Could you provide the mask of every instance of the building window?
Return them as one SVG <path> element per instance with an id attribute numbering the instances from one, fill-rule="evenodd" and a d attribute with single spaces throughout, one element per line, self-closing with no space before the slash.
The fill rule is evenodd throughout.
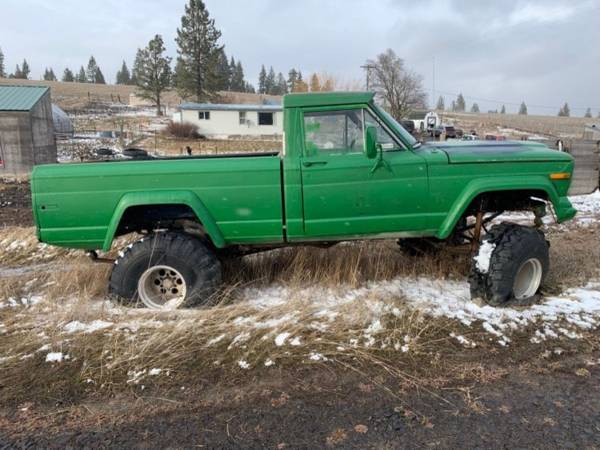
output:
<path id="1" fill-rule="evenodd" d="M 199 111 L 198 114 L 198 119 L 201 120 L 210 120 L 210 111 Z"/>
<path id="2" fill-rule="evenodd" d="M 259 112 L 258 115 L 258 124 L 262 126 L 270 126 L 274 125 L 274 114 L 271 112 Z"/>
<path id="3" fill-rule="evenodd" d="M 245 125 L 247 124 L 246 113 L 245 111 L 239 111 L 239 124 L 241 125 Z"/>

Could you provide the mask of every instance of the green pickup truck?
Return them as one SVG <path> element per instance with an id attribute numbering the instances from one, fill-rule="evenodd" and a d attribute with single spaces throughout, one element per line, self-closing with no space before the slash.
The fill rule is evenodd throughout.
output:
<path id="1" fill-rule="evenodd" d="M 116 237 L 136 231 L 144 237 L 120 252 L 113 266 L 109 291 L 118 298 L 161 309 L 204 304 L 218 289 L 221 279 L 221 267 L 227 257 L 292 245 L 333 245 L 339 241 L 395 238 L 402 244 L 443 243 L 470 243 L 475 255 L 470 279 L 472 294 L 494 305 L 535 297 L 549 268 L 548 244 L 539 228 L 548 205 L 558 223 L 573 218 L 576 212 L 566 197 L 573 168 L 573 157 L 533 142 L 451 142 L 422 144 L 374 102 L 374 93 L 339 93 L 291 94 L 284 97 L 284 140 L 281 152 L 36 166 L 32 176 L 33 209 L 39 240 L 52 245 L 88 250 L 93 257 L 110 250 Z M 485 225 L 504 211 L 531 211 L 536 226 L 528 227 L 504 223 L 487 229 Z"/>

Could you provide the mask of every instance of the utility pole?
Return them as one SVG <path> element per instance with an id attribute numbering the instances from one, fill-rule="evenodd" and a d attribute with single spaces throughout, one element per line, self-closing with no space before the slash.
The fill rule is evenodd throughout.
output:
<path id="1" fill-rule="evenodd" d="M 369 91 L 370 87 L 370 70 L 374 68 L 375 68 L 375 66 L 371 64 L 367 64 L 360 66 L 360 67 L 366 71 L 366 90 Z"/>
<path id="2" fill-rule="evenodd" d="M 435 110 L 437 105 L 436 106 L 435 91 L 435 56 L 433 56 L 432 79 L 432 110 Z"/>

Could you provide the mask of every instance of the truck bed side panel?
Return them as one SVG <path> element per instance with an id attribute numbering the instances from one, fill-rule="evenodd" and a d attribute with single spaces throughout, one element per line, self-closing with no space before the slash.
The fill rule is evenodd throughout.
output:
<path id="1" fill-rule="evenodd" d="M 282 222 L 280 160 L 276 155 L 239 158 L 200 159 L 52 165 L 36 167 L 33 176 L 33 192 L 42 240 L 51 244 L 90 249 L 101 248 L 117 205 L 125 193 L 142 192 L 148 196 L 161 191 L 189 191 L 198 197 L 217 224 L 227 244 L 282 242 Z"/>

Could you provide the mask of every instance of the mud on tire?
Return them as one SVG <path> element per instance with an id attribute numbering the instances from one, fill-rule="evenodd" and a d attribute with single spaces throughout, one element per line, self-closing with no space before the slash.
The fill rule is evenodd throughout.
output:
<path id="1" fill-rule="evenodd" d="M 489 233 L 484 236 L 482 243 L 488 243 L 494 246 L 490 256 L 487 271 L 482 269 L 474 257 L 469 278 L 471 298 L 480 298 L 487 303 L 494 306 L 499 306 L 511 302 L 527 303 L 534 299 L 544 281 L 549 269 L 549 244 L 541 230 L 514 224 L 505 223 L 492 227 Z"/>
<path id="2" fill-rule="evenodd" d="M 185 295 L 178 307 L 192 307 L 204 304 L 212 297 L 221 283 L 221 265 L 214 252 L 210 249 L 199 239 L 182 233 L 166 232 L 158 233 L 142 239 L 131 245 L 123 252 L 115 262 L 110 278 L 109 287 L 109 293 L 122 301 L 130 304 L 141 303 L 138 288 L 138 283 L 143 274 L 153 267 L 165 267 L 175 269 L 171 272 L 178 275 L 178 282 L 182 282 L 185 290 Z"/>

